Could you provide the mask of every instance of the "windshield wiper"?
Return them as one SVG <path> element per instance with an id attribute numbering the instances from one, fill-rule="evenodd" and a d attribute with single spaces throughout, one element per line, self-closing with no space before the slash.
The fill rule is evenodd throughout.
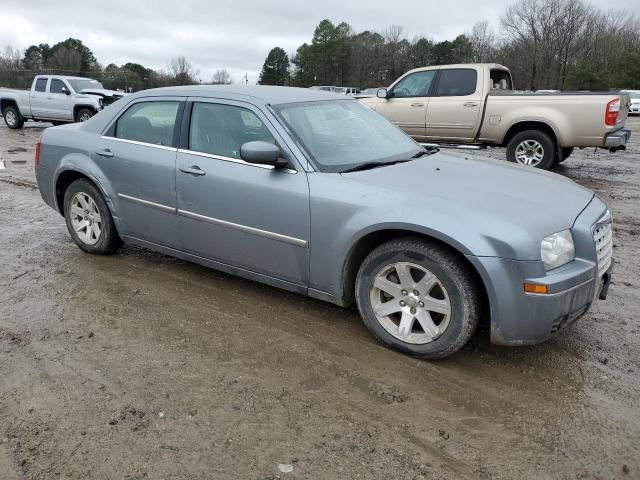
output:
<path id="1" fill-rule="evenodd" d="M 341 171 L 341 173 L 345 173 L 366 170 L 386 166 L 402 163 L 410 161 L 411 160 L 396 160 L 398 161 L 376 162 L 366 162 L 347 169 Z"/>
<path id="2" fill-rule="evenodd" d="M 430 147 L 425 147 L 421 150 L 420 150 L 415 154 L 411 157 L 413 159 L 421 157 L 425 155 L 429 155 L 435 153 L 439 151 L 439 148 L 435 147 L 432 147 L 428 146 Z"/>

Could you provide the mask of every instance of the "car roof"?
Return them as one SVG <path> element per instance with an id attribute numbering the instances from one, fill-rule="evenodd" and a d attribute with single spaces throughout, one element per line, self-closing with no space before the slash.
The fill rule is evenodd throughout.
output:
<path id="1" fill-rule="evenodd" d="M 345 96 L 325 91 L 305 88 L 274 86 L 246 86 L 224 85 L 195 85 L 187 86 L 166 87 L 141 91 L 129 96 L 129 98 L 155 96 L 178 96 L 201 97 L 219 98 L 231 100 L 246 101 L 250 103 L 271 104 L 280 104 L 327 100 L 345 100 Z"/>

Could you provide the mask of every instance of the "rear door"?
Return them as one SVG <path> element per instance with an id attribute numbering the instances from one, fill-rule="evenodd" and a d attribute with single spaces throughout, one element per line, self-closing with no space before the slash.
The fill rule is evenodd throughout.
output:
<path id="1" fill-rule="evenodd" d="M 389 89 L 388 98 L 379 100 L 376 106 L 376 111 L 412 136 L 421 137 L 425 136 L 427 113 L 430 101 L 430 92 L 437 70 L 428 70 L 410 73 L 401 78 Z"/>
<path id="2" fill-rule="evenodd" d="M 177 249 L 181 246 L 177 228 L 175 183 L 175 164 L 177 151 L 178 127 L 184 105 L 183 98 L 173 97 L 151 97 L 138 99 L 127 107 L 105 131 L 92 156 L 111 183 L 117 195 L 118 212 L 125 227 L 124 235 Z"/>
<path id="3" fill-rule="evenodd" d="M 179 228 L 184 248 L 187 252 L 231 266 L 302 286 L 308 285 L 309 240 L 310 228 L 309 189 L 306 174 L 299 166 L 268 118 L 255 106 L 242 102 L 194 98 L 191 107 L 186 109 L 183 130 L 177 162 L 176 176 Z M 240 146 L 246 142 L 259 140 L 277 144 L 293 166 L 286 169 L 247 163 L 240 158 Z"/>
<path id="4" fill-rule="evenodd" d="M 71 92 L 70 88 L 62 79 L 52 78 L 49 85 L 49 94 L 47 98 L 48 115 L 47 118 L 63 120 L 73 120 L 73 103 L 71 95 L 66 93 Z"/>
<path id="5" fill-rule="evenodd" d="M 49 81 L 49 77 L 38 77 L 36 82 L 30 93 L 30 101 L 31 115 L 36 118 L 47 118 L 48 113 L 48 107 L 47 100 L 48 94 L 47 90 Z"/>
<path id="6" fill-rule="evenodd" d="M 456 142 L 468 142 L 474 139 L 479 126 L 483 102 L 482 101 L 482 69 L 466 68 L 440 69 L 437 81 L 430 100 L 426 123 L 426 136 L 431 140 L 436 140 Z"/>

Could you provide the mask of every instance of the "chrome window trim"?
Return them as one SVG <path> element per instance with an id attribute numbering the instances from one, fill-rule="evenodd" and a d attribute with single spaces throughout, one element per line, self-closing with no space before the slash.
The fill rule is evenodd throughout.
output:
<path id="1" fill-rule="evenodd" d="M 118 197 L 131 202 L 139 205 L 157 209 L 169 213 L 176 214 L 178 210 L 174 207 L 168 206 L 145 200 L 120 193 L 117 193 Z"/>
<path id="2" fill-rule="evenodd" d="M 107 140 L 111 140 L 124 143 L 132 144 L 136 145 L 145 146 L 171 151 L 178 151 L 177 147 L 168 146 L 137 141 L 120 138 L 102 135 L 101 138 Z"/>
<path id="3" fill-rule="evenodd" d="M 279 241 L 285 242 L 299 247 L 308 248 L 308 241 L 294 237 L 289 236 L 248 226 L 227 221 L 194 213 L 189 211 L 178 209 L 177 214 L 191 219 L 205 222 L 220 226 L 231 228 L 236 230 Z"/>
<path id="4" fill-rule="evenodd" d="M 182 153 L 207 158 L 235 163 L 253 167 L 271 170 L 275 169 L 276 167 L 272 165 L 253 164 L 240 159 L 218 155 L 195 151 L 192 150 L 179 148 L 177 153 Z M 298 174 L 297 170 L 288 168 L 284 169 L 280 169 L 282 172 L 292 174 Z"/>

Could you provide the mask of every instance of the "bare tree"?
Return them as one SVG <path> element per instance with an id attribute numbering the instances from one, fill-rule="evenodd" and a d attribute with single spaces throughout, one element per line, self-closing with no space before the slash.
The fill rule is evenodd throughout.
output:
<path id="1" fill-rule="evenodd" d="M 467 35 L 473 47 L 473 61 L 481 63 L 490 62 L 494 60 L 496 52 L 496 38 L 487 21 L 483 19 L 483 21 L 476 22 L 472 28 L 471 33 Z"/>
<path id="2" fill-rule="evenodd" d="M 194 69 L 185 56 L 179 56 L 172 59 L 169 65 L 169 70 L 174 78 L 175 85 L 188 85 L 197 83 L 197 79 L 198 71 Z"/>
<path id="3" fill-rule="evenodd" d="M 232 79 L 230 75 L 226 69 L 219 69 L 214 72 L 212 80 L 212 84 L 229 84 L 233 83 Z"/>

